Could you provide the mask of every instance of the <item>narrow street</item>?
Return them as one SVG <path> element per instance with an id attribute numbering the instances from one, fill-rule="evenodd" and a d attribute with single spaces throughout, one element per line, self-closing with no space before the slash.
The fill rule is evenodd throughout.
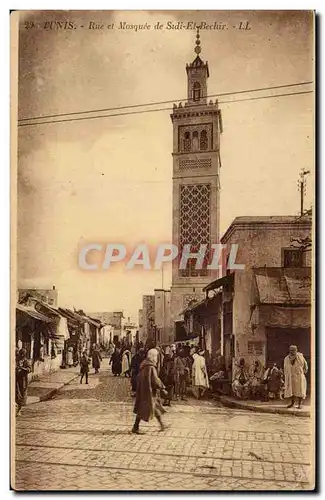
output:
<path id="1" fill-rule="evenodd" d="M 129 379 L 113 378 L 105 361 L 100 375 L 90 375 L 89 385 L 80 385 L 78 378 L 63 388 L 54 399 L 25 407 L 17 419 L 16 438 L 16 490 L 244 490 L 290 490 L 310 489 L 310 454 L 311 436 L 310 419 L 285 415 L 260 414 L 247 411 L 224 408 L 211 401 L 198 402 L 193 399 L 181 403 L 175 402 L 165 415 L 165 422 L 171 426 L 166 432 L 159 432 L 155 421 L 141 424 L 145 435 L 135 435 L 130 433 L 134 417 Z"/>

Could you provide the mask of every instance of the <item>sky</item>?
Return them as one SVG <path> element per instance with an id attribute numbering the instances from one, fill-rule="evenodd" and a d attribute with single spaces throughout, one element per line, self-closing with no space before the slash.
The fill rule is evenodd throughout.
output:
<path id="1" fill-rule="evenodd" d="M 60 306 L 81 308 L 87 311 L 122 310 L 135 321 L 144 295 L 162 286 L 161 271 L 127 270 L 123 264 L 94 272 L 81 270 L 78 264 L 78 250 L 87 243 L 122 243 L 131 248 L 143 242 L 154 246 L 161 242 L 171 242 L 172 221 L 172 126 L 169 110 L 91 120 L 22 127 L 18 128 L 17 245 L 18 287 L 51 287 L 57 285 Z M 201 57 L 209 63 L 208 93 L 215 94 L 309 81 L 313 80 L 313 19 L 309 12 L 149 11 L 39 11 L 21 13 L 19 41 L 18 119 L 163 101 L 179 101 L 187 95 L 185 65 L 194 59 L 195 29 L 166 29 L 167 21 L 226 23 L 229 30 L 201 30 Z M 224 130 L 221 139 L 221 198 L 220 229 L 221 235 L 237 215 L 290 215 L 299 213 L 300 205 L 297 181 L 301 168 L 311 169 L 306 194 L 306 209 L 313 203 L 314 123 L 313 94 L 221 104 Z M 120 22 L 155 25 L 158 21 L 165 26 L 160 30 L 118 30 Z M 75 23 L 75 30 L 43 29 L 44 22 L 65 19 Z M 165 266 L 162 285 L 169 288 L 171 282 L 171 266 Z M 262 95 L 255 93 L 221 98 L 219 102 Z M 243 31 L 233 28 L 241 21 L 249 21 L 251 30 Z M 104 30 L 88 29 L 90 21 L 106 25 Z M 312 89 L 310 85 L 293 89 L 299 91 Z M 294 91 L 290 90 L 268 91 L 272 94 Z M 32 21 L 40 27 L 25 28 Z M 115 28 L 107 29 L 107 25 L 113 23 Z"/>

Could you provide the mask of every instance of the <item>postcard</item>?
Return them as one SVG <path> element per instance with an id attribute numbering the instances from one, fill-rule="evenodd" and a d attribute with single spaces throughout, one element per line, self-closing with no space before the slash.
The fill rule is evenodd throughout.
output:
<path id="1" fill-rule="evenodd" d="M 24 11 L 11 13 L 11 488 L 16 491 L 313 491 L 316 487 L 315 436 L 315 292 L 314 288 L 315 180 L 315 15 L 313 11 L 90 11 Z"/>

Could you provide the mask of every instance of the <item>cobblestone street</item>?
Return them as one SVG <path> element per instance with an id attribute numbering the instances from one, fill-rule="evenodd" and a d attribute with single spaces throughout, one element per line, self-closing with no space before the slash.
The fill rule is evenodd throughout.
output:
<path id="1" fill-rule="evenodd" d="M 90 375 L 89 385 L 80 385 L 78 379 L 63 388 L 55 399 L 26 406 L 16 423 L 16 465 L 14 486 L 16 490 L 308 490 L 313 488 L 310 447 L 311 435 L 310 419 L 284 415 L 263 414 L 220 407 L 215 402 L 190 400 L 180 403 L 175 402 L 164 417 L 170 428 L 164 432 L 159 432 L 155 421 L 141 424 L 145 435 L 135 435 L 130 433 L 134 418 L 129 379 L 111 377 L 110 372 L 104 371 L 99 376 Z"/>

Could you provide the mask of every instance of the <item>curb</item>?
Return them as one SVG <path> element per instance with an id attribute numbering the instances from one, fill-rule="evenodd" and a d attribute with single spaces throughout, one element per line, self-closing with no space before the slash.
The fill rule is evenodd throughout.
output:
<path id="1" fill-rule="evenodd" d="M 231 399 L 221 395 L 218 399 L 225 407 L 242 409 L 251 411 L 259 413 L 280 414 L 301 417 L 310 417 L 310 412 L 307 410 L 289 410 L 286 408 L 268 408 L 260 406 L 250 405 L 244 402 L 239 401 L 235 401 Z"/>
<path id="2" fill-rule="evenodd" d="M 27 404 L 26 406 L 40 402 L 43 402 L 53 398 L 65 385 L 67 385 L 77 378 L 78 378 L 79 374 L 75 374 L 70 380 L 65 382 L 61 384 L 57 387 L 50 390 L 45 394 L 37 398 L 37 399 L 32 402 L 28 403 Z"/>

